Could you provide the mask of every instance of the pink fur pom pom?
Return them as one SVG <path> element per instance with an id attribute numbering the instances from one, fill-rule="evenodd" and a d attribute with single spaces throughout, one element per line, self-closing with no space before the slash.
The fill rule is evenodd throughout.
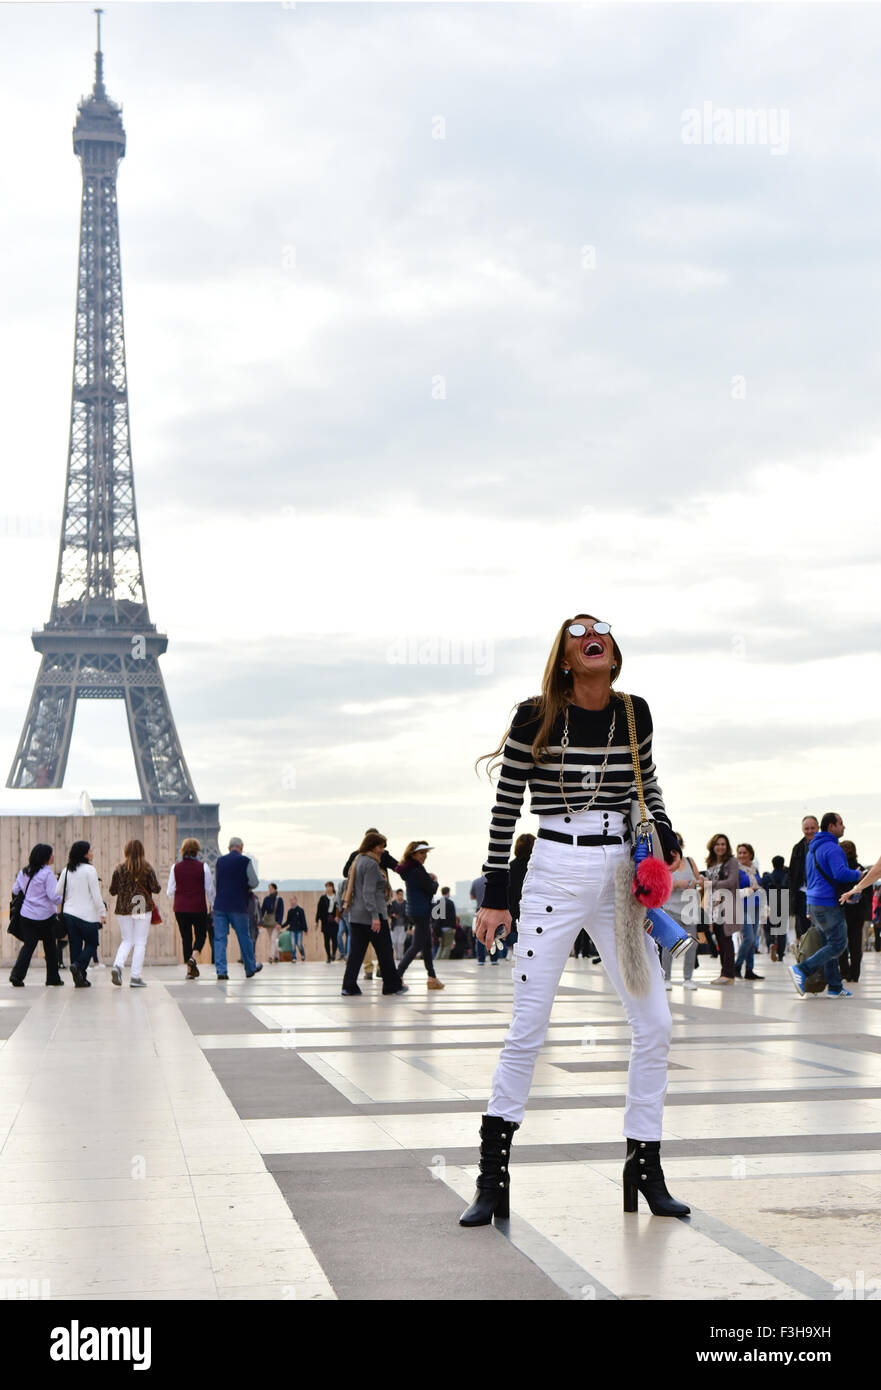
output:
<path id="1" fill-rule="evenodd" d="M 653 857 L 647 857 L 637 867 L 634 879 L 633 891 L 645 908 L 659 908 L 669 897 L 672 890 L 672 874 L 670 868 L 662 861 Z"/>

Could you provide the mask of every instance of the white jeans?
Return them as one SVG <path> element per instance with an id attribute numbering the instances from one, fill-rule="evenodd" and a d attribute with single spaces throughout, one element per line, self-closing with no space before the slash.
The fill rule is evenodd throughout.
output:
<path id="1" fill-rule="evenodd" d="M 147 940 L 149 932 L 151 913 L 118 917 L 122 939 L 114 961 L 114 966 L 122 968 L 128 959 L 129 953 L 133 951 L 131 972 L 132 978 L 140 978 L 144 960 Z"/>
<path id="2" fill-rule="evenodd" d="M 651 984 L 648 996 L 641 999 L 627 994 L 618 969 L 614 932 L 614 880 L 616 866 L 630 853 L 630 846 L 576 846 L 536 838 L 523 889 L 514 964 L 513 1017 L 493 1079 L 487 1113 L 518 1123 L 522 1122 L 537 1056 L 543 1044 L 558 983 L 579 930 L 586 929 L 599 951 L 606 974 L 621 999 L 633 1032 L 623 1130 L 625 1137 L 649 1141 L 660 1141 L 667 1080 L 667 1060 L 672 1024 L 660 961 L 651 937 L 645 934 L 645 949 L 649 958 Z M 573 815 L 567 823 L 561 816 L 540 817 L 540 825 L 567 834 L 598 834 L 604 829 L 603 813 L 592 811 Z M 610 836 L 623 833 L 624 817 L 610 812 L 607 823 Z"/>

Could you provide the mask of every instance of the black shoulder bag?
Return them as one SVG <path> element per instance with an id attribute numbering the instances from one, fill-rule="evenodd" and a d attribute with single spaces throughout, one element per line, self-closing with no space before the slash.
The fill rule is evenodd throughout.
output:
<path id="1" fill-rule="evenodd" d="M 8 932 L 20 941 L 25 941 L 25 936 L 20 924 L 21 912 L 26 896 L 32 880 L 28 879 L 25 889 L 13 893 L 10 902 Z"/>

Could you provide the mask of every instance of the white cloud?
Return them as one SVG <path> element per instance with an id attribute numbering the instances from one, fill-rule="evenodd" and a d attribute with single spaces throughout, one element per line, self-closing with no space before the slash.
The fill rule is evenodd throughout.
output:
<path id="1" fill-rule="evenodd" d="M 652 701 L 660 775 L 671 810 L 694 848 L 719 820 L 769 855 L 792 844 L 804 804 L 846 799 L 858 844 L 881 831 L 875 815 L 878 551 L 873 512 L 880 441 L 873 287 L 881 213 L 874 168 L 879 96 L 873 62 L 881 20 L 872 8 L 644 7 L 634 41 L 633 12 L 611 6 L 143 6 L 113 7 L 104 21 L 108 91 L 123 102 L 129 145 L 119 180 L 134 456 L 151 614 L 171 640 L 163 668 L 196 787 L 259 849 L 267 873 L 323 877 L 375 819 L 396 842 L 430 831 L 447 878 L 469 877 L 482 857 L 490 795 L 470 764 L 500 737 L 511 703 L 536 689 L 553 628 L 575 604 L 609 616 L 626 652 L 628 682 Z M 17 251 L 0 265 L 5 457 L 0 574 L 6 594 L 0 727 L 11 762 L 37 663 L 27 636 L 49 616 L 66 452 L 79 184 L 69 136 L 77 98 L 91 78 L 90 7 L 17 5 L 0 13 L 0 114 L 12 130 L 26 111 L 28 140 L 9 141 L 0 234 Z M 707 98 L 719 105 L 792 109 L 792 152 L 682 146 L 680 111 Z M 124 727 L 90 707 L 78 719 L 70 776 L 97 797 L 134 789 Z M 390 644 L 403 639 L 492 644 L 492 666 L 389 661 Z"/>

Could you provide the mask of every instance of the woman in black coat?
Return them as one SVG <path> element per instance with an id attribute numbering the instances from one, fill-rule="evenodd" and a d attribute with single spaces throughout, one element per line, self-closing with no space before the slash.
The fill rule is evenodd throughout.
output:
<path id="1" fill-rule="evenodd" d="M 418 955 L 422 956 L 427 974 L 427 988 L 436 990 L 444 987 L 436 977 L 432 958 L 431 915 L 432 900 L 437 892 L 437 877 L 425 870 L 425 860 L 432 847 L 421 839 L 409 843 L 396 870 L 405 883 L 407 913 L 413 922 L 413 938 L 412 943 L 401 959 L 398 969 L 401 979 L 412 960 Z"/>

